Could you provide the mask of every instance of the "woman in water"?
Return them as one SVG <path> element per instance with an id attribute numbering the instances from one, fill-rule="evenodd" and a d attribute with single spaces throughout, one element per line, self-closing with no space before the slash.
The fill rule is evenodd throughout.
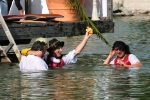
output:
<path id="1" fill-rule="evenodd" d="M 103 64 L 111 64 L 123 66 L 128 67 L 138 67 L 143 65 L 141 63 L 136 56 L 130 53 L 129 46 L 124 43 L 125 42 L 120 41 L 116 41 L 113 45 L 112 49 L 111 49 L 109 54 L 107 58 L 106 59 Z M 116 56 L 113 60 L 112 58 L 116 55 Z"/>

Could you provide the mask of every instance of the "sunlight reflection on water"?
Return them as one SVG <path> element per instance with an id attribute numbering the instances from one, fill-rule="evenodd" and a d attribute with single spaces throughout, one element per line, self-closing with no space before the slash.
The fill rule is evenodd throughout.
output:
<path id="1" fill-rule="evenodd" d="M 72 64 L 64 66 L 64 68 L 56 69 L 51 69 L 47 71 L 27 72 L 21 72 L 18 67 L 18 63 L 11 64 L 5 63 L 0 65 L 0 78 L 1 82 L 0 84 L 1 88 L 0 93 L 0 98 L 4 100 L 5 99 L 22 99 L 39 100 L 43 99 L 44 100 L 82 100 L 86 99 L 93 100 L 101 100 L 99 99 L 106 100 L 148 100 L 149 98 L 150 84 L 149 86 L 150 81 L 149 77 L 150 73 L 150 53 L 149 55 L 150 49 L 150 33 L 149 29 L 150 23 L 149 25 L 150 20 L 148 16 L 131 16 L 127 17 L 115 17 L 114 20 L 115 24 L 115 28 L 114 33 L 107 33 L 103 34 L 106 39 L 112 44 L 117 40 L 121 40 L 129 44 L 132 53 L 136 55 L 144 65 L 140 68 L 126 68 L 111 66 L 106 66 L 102 65 L 103 61 L 107 56 L 111 47 L 107 45 L 99 38 L 95 34 L 91 37 L 83 51 L 78 57 L 78 61 L 76 64 Z M 66 42 L 62 53 L 66 53 L 75 48 L 79 44 L 83 37 L 84 36 L 76 36 L 72 37 L 58 37 L 58 40 Z M 32 40 L 31 44 L 27 45 L 29 48 L 33 42 Z M 24 48 L 24 45 L 19 47 Z"/>

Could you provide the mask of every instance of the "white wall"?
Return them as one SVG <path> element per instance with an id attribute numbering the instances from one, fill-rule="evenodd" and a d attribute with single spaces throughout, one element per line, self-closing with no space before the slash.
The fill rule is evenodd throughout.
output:
<path id="1" fill-rule="evenodd" d="M 107 17 L 107 0 L 102 0 L 102 9 L 103 15 L 101 16 L 106 17 Z"/>
<path id="2" fill-rule="evenodd" d="M 132 4 L 130 0 L 124 0 L 123 4 L 125 8 L 127 8 L 129 10 L 133 11 L 137 10 L 150 11 L 150 0 L 132 0 Z"/>
<path id="3" fill-rule="evenodd" d="M 47 7 L 46 0 L 31 0 L 31 13 L 36 14 L 49 14 L 48 8 Z"/>
<path id="4" fill-rule="evenodd" d="M 107 17 L 107 0 L 96 0 L 97 4 L 97 8 L 99 17 L 103 17 L 101 16 L 106 17 Z M 93 4 L 93 0 L 85 0 L 85 5 L 84 3 L 85 11 L 86 11 L 88 16 L 91 17 L 92 17 Z"/>

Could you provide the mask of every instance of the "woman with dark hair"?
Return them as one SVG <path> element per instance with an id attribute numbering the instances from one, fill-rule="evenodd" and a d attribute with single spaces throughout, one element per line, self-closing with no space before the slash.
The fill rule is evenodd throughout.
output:
<path id="1" fill-rule="evenodd" d="M 103 64 L 110 64 L 119 65 L 127 67 L 135 67 L 142 66 L 141 62 L 140 62 L 136 56 L 130 53 L 129 46 L 124 43 L 125 42 L 120 41 L 116 41 L 113 45 L 111 50 L 110 51 L 110 52 L 107 58 L 104 62 Z M 111 60 L 114 56 L 115 55 L 117 56 L 112 60 Z"/>
<path id="2" fill-rule="evenodd" d="M 20 0 L 15 0 L 15 4 L 21 16 L 22 14 L 23 16 L 23 9 L 20 3 Z M 12 3 L 13 0 L 7 0 L 8 7 L 8 11 L 9 13 Z"/>

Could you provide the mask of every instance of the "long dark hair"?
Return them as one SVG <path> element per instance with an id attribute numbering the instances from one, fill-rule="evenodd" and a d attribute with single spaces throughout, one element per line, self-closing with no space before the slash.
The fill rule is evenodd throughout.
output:
<path id="1" fill-rule="evenodd" d="M 126 55 L 127 54 L 131 54 L 130 51 L 129 46 L 123 42 L 121 41 L 117 41 L 113 44 L 112 49 L 118 48 L 120 50 L 124 51 Z"/>

